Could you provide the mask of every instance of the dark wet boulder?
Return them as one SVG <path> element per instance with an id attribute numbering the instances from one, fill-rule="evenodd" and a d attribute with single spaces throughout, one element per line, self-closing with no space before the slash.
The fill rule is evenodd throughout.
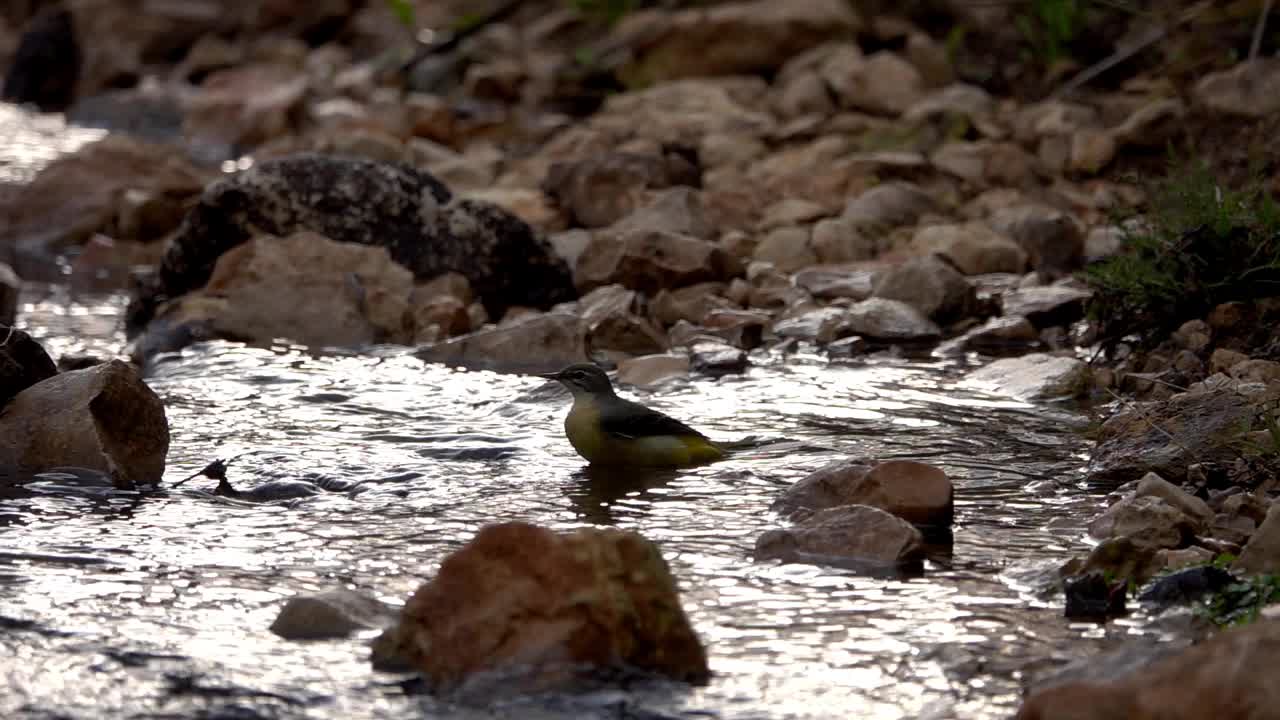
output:
<path id="1" fill-rule="evenodd" d="M 197 206 L 185 217 L 157 273 L 142 281 L 128 310 L 128 330 L 133 336 L 146 326 L 161 303 L 204 287 L 221 255 L 259 233 L 285 237 L 306 229 L 338 242 L 386 247 L 393 260 L 409 269 L 421 281 L 452 271 L 464 275 L 491 317 L 501 317 L 512 304 L 544 308 L 576 297 L 569 269 L 525 222 L 497 206 L 478 201 L 453 198 L 448 188 L 429 173 L 406 165 L 346 157 L 300 154 L 271 160 L 207 186 Z"/>
<path id="2" fill-rule="evenodd" d="M 20 472 L 33 473 L 59 467 L 78 467 L 105 472 L 119 489 L 133 489 L 141 485 L 157 483 L 163 475 L 170 437 L 163 403 L 129 364 L 115 360 L 88 368 L 59 374 L 30 386 L 11 399 L 0 415 L 0 467 L 17 468 Z"/>
<path id="3" fill-rule="evenodd" d="M 1108 579 L 1104 574 L 1095 572 L 1065 580 L 1064 585 L 1065 604 L 1064 615 L 1068 618 L 1098 619 L 1121 615 L 1126 612 L 1126 595 L 1127 585 L 1124 580 Z"/>
<path id="4" fill-rule="evenodd" d="M 1204 565 L 1184 569 L 1159 578 L 1140 594 L 1138 598 L 1140 602 L 1154 604 L 1162 609 L 1173 605 L 1191 603 L 1210 593 L 1216 592 L 1235 582 L 1236 578 L 1229 572 L 1221 568 L 1210 565 Z"/>
<path id="5" fill-rule="evenodd" d="M 53 361 L 40 344 L 24 331 L 0 324 L 0 407 L 27 388 L 55 375 L 58 371 Z"/>
<path id="6" fill-rule="evenodd" d="M 0 263 L 0 325 L 13 325 L 17 315 L 19 297 L 21 290 L 21 280 L 7 264 Z"/>
<path id="7" fill-rule="evenodd" d="M 17 104 L 31 104 L 46 112 L 61 111 L 74 100 L 80 70 L 81 52 L 71 11 L 61 4 L 43 10 L 31 19 L 25 28 L 5 77 L 1 100 Z"/>

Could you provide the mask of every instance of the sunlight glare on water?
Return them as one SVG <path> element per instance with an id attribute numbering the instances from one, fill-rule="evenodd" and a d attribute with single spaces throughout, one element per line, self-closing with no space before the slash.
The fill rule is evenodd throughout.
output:
<path id="1" fill-rule="evenodd" d="M 620 705 L 644 717 L 799 718 L 1007 717 L 1017 702 L 1019 668 L 1065 644 L 1093 642 L 1062 620 L 1060 607 L 1034 601 L 1024 581 L 1079 548 L 1083 522 L 1098 503 L 1078 490 L 1083 462 L 1080 414 L 959 390 L 957 365 L 883 360 L 840 365 L 815 356 L 764 358 L 744 376 L 676 382 L 653 393 L 628 393 L 721 439 L 785 439 L 696 470 L 625 477 L 586 471 L 561 432 L 567 394 L 539 378 L 427 366 L 398 348 L 317 356 L 286 344 L 267 349 L 211 342 L 161 360 L 147 380 L 166 402 L 173 436 L 166 480 L 177 482 L 216 458 L 234 457 L 229 480 L 241 491 L 276 480 L 310 479 L 334 490 L 309 497 L 258 503 L 213 496 L 212 481 L 199 478 L 176 490 L 146 495 L 36 486 L 0 498 L 0 646 L 10 659 L 0 716 L 360 718 L 437 717 L 622 717 Z M 267 630 L 285 598 L 347 586 L 399 604 L 484 523 L 518 518 L 563 529 L 604 523 L 637 530 L 660 544 L 680 581 L 685 607 L 710 650 L 714 680 L 707 688 L 639 687 L 582 697 L 524 699 L 520 711 L 453 705 L 403 692 L 394 677 L 370 672 L 363 640 L 287 643 Z M 761 531 L 782 524 L 767 509 L 783 488 L 829 461 L 849 457 L 920 459 L 943 467 L 957 484 L 954 545 L 933 550 L 922 578 L 889 580 L 828 567 L 753 562 L 750 550 Z M 20 315 L 53 354 L 119 351 L 120 297 L 77 298 L 35 292 Z"/>

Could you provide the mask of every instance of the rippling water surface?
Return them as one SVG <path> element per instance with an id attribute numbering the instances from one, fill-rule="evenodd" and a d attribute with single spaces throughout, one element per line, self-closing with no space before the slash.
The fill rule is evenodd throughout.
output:
<path id="1" fill-rule="evenodd" d="M 1103 633 L 1063 621 L 1059 604 L 1038 600 L 1035 586 L 1080 543 L 1083 522 L 1100 501 L 1080 491 L 1083 415 L 965 391 L 959 365 L 880 359 L 837 365 L 816 356 L 760 357 L 746 376 L 676 382 L 654 393 L 630 393 L 725 440 L 750 436 L 789 440 L 698 469 L 624 480 L 587 472 L 561 435 L 566 394 L 540 379 L 429 366 L 393 348 L 358 354 L 316 355 L 285 345 L 265 350 L 214 342 L 159 361 L 148 380 L 167 405 L 173 436 L 167 481 L 182 479 L 216 458 L 244 454 L 231 465 L 230 479 L 241 490 L 272 480 L 323 476 L 350 490 L 257 505 L 211 495 L 213 483 L 200 477 L 175 490 L 144 495 L 64 487 L 52 480 L 0 499 L 0 642 L 7 692 L 0 696 L 2 717 L 157 718 L 645 717 L 806 718 L 1007 717 L 1017 702 L 1019 672 L 1082 651 Z M 706 689 L 649 686 L 585 696 L 512 700 L 490 707 L 452 706 L 404 692 L 398 678 L 369 671 L 364 640 L 301 643 L 279 640 L 266 629 L 286 597 L 346 586 L 399 603 L 484 523 L 512 518 L 566 528 L 597 524 L 633 528 L 661 544 L 682 585 L 684 603 L 710 650 L 715 679 Z M 779 522 L 767 509 L 782 488 L 837 457 L 922 459 L 942 466 L 957 483 L 955 544 L 933 552 L 923 577 L 896 581 L 833 568 L 752 562 L 754 537 Z M 33 289 L 24 320 L 54 355 L 119 351 L 121 296 L 68 297 L 64 290 Z"/>

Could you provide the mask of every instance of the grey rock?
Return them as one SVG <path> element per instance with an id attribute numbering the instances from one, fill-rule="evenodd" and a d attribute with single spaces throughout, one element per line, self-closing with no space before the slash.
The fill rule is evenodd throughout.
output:
<path id="1" fill-rule="evenodd" d="M 977 302 L 975 290 L 962 274 L 949 263 L 938 257 L 932 255 L 909 260 L 881 274 L 875 284 L 874 297 L 906 302 L 930 318 L 940 323 L 947 323 L 966 317 L 975 309 Z"/>
<path id="2" fill-rule="evenodd" d="M 9 401 L 0 417 L 0 467 L 14 467 L 27 472 L 38 472 L 56 467 L 75 466 L 108 473 L 117 488 L 128 489 L 159 482 L 163 475 L 170 436 L 163 402 L 144 384 L 133 367 L 116 359 L 86 369 L 61 373 L 30 386 Z"/>
<path id="3" fill-rule="evenodd" d="M 935 323 L 910 304 L 895 300 L 874 297 L 855 304 L 849 310 L 849 327 L 851 332 L 873 340 L 892 341 L 924 341 L 936 339 L 941 336 L 941 330 Z"/>
<path id="4" fill-rule="evenodd" d="M 360 631 L 390 627 L 397 622 L 399 613 L 397 609 L 373 597 L 347 589 L 340 589 L 313 595 L 296 595 L 287 601 L 270 627 L 273 633 L 287 640 L 310 640 L 343 638 Z"/>
<path id="5" fill-rule="evenodd" d="M 966 379 L 966 383 L 987 388 L 1000 393 L 1023 399 L 1049 399 L 1079 396 L 1090 386 L 1092 374 L 1086 362 L 1073 358 L 1056 356 L 1043 353 L 1035 353 L 1024 356 L 997 360 L 971 373 Z"/>
<path id="6" fill-rule="evenodd" d="M 1038 328 L 1043 328 L 1067 325 L 1083 317 L 1086 302 L 1092 294 L 1087 290 L 1063 286 L 1051 285 L 1022 288 L 1004 294 L 1002 298 L 1003 311 L 1005 315 L 1019 315 L 1027 318 Z"/>
<path id="7" fill-rule="evenodd" d="M 840 338 L 849 331 L 849 323 L 846 309 L 836 307 L 826 307 L 814 309 L 780 321 L 774 325 L 774 333 L 781 337 L 825 344 Z"/>
<path id="8" fill-rule="evenodd" d="M 842 216 L 857 226 L 867 226 L 886 230 L 913 224 L 924 214 L 938 210 L 937 203 L 920 187 L 912 183 L 901 181 L 894 181 L 877 185 L 849 201 Z"/>

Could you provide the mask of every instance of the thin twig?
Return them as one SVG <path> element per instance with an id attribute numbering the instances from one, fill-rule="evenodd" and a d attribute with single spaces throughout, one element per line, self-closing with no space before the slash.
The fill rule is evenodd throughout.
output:
<path id="1" fill-rule="evenodd" d="M 1273 4 L 1273 0 L 1265 0 L 1264 4 L 1256 23 L 1253 34 L 1248 59 L 1251 61 L 1255 59 L 1259 53 L 1263 36 L 1269 15 Z"/>
<path id="2" fill-rule="evenodd" d="M 1109 56 L 1081 72 L 1051 95 L 1051 99 L 1059 99 L 1073 92 L 1108 70 L 1162 39 L 1171 31 L 1197 17 L 1212 6 L 1210 3 L 1203 3 L 1186 11 L 1170 25 L 1154 28 L 1131 45 L 1118 49 Z"/>
<path id="3" fill-rule="evenodd" d="M 1198 462 L 1200 461 L 1200 457 L 1168 431 L 1158 425 L 1146 415 L 1144 411 L 1133 402 L 1123 397 L 1108 387 L 1107 392 L 1116 400 L 1125 405 L 1136 414 L 1153 429 L 1163 435 L 1177 446 L 1190 457 Z"/>

